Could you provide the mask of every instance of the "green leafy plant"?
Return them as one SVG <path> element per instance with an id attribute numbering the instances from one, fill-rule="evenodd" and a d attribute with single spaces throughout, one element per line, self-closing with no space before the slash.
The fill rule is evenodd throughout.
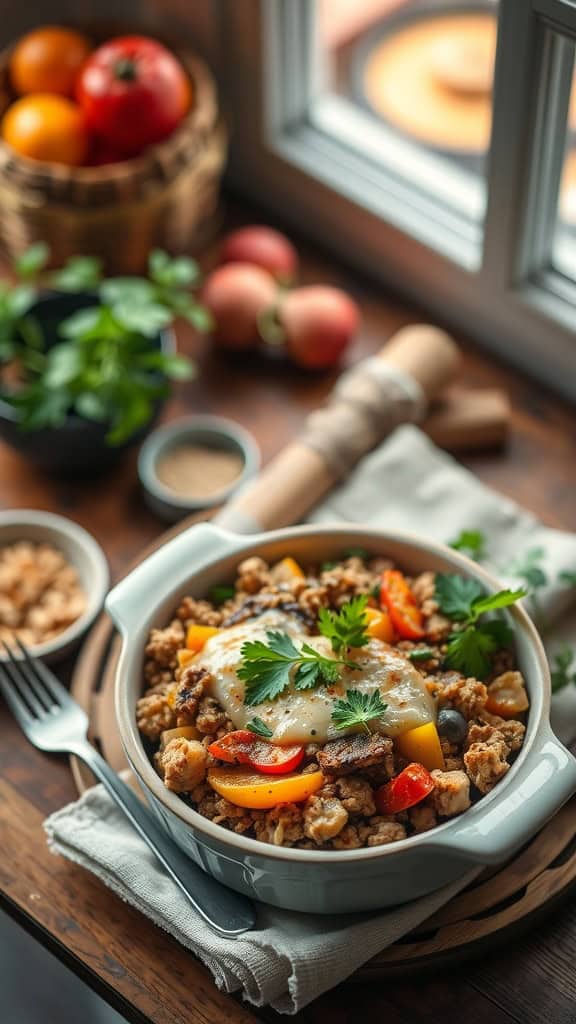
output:
<path id="1" fill-rule="evenodd" d="M 168 393 L 168 379 L 183 380 L 193 375 L 193 363 L 183 356 L 158 350 L 156 340 L 159 332 L 181 316 L 201 332 L 211 328 L 210 316 L 189 290 L 200 282 L 197 264 L 186 257 L 172 259 L 160 249 L 151 252 L 147 277 L 102 278 L 101 263 L 92 257 L 76 256 L 55 273 L 44 272 L 50 251 L 40 243 L 30 248 L 15 264 L 16 285 L 0 284 L 0 362 L 16 370 L 18 386 L 2 386 L 2 397 L 16 409 L 18 422 L 23 431 L 62 426 L 70 413 L 107 425 L 106 441 L 111 445 L 120 445 L 150 420 L 156 403 Z M 65 292 L 95 292 L 95 304 L 73 314 L 59 325 L 56 345 L 44 337 L 43 326 L 30 312 L 42 286 Z"/>
<path id="2" fill-rule="evenodd" d="M 504 620 L 495 618 L 479 621 L 487 613 L 501 610 L 512 605 L 527 595 L 528 591 L 524 588 L 513 591 L 506 589 L 490 595 L 485 595 L 480 584 L 473 580 L 457 575 L 437 575 L 435 594 L 441 612 L 449 618 L 459 623 L 461 628 L 450 634 L 444 660 L 446 665 L 467 675 L 482 679 L 488 675 L 491 667 L 491 655 L 501 647 L 509 645 L 512 638 L 512 631 Z"/>
<path id="3" fill-rule="evenodd" d="M 323 655 L 308 644 L 304 644 L 299 649 L 286 633 L 270 631 L 266 635 L 266 644 L 262 641 L 250 641 L 243 644 L 241 650 L 243 661 L 238 673 L 239 678 L 245 681 L 244 704 L 251 706 L 275 699 L 289 686 L 292 678 L 292 670 L 295 669 L 293 679 L 296 690 L 307 690 L 321 684 L 332 684 L 337 681 L 342 667 L 359 668 L 355 663 L 344 659 L 332 659 Z"/>
<path id="4" fill-rule="evenodd" d="M 376 718 L 381 718 L 387 710 L 387 705 L 382 700 L 380 693 L 377 689 L 369 694 L 351 688 L 346 694 L 346 698 L 335 701 L 331 716 L 333 722 L 336 728 L 340 730 L 353 728 L 359 726 L 369 733 L 368 722 Z"/>
<path id="5" fill-rule="evenodd" d="M 367 626 L 365 613 L 368 597 L 364 593 L 345 603 L 339 611 L 335 612 L 323 607 L 319 610 L 318 617 L 319 631 L 330 640 L 333 651 L 338 655 L 350 648 L 356 648 L 367 645 L 369 637 L 365 630 Z"/>
<path id="6" fill-rule="evenodd" d="M 241 651 L 243 662 L 238 674 L 246 683 L 244 701 L 246 705 L 255 705 L 267 700 L 274 700 L 288 687 L 293 677 L 294 687 L 299 690 L 310 689 L 321 684 L 332 684 L 338 680 L 343 667 L 358 669 L 359 665 L 343 656 L 349 648 L 364 646 L 368 641 L 365 612 L 367 601 L 367 595 L 359 595 L 343 605 L 337 613 L 323 608 L 319 613 L 318 626 L 320 633 L 329 639 L 336 658 L 327 657 L 306 643 L 298 648 L 286 633 L 270 631 L 266 635 L 266 641 L 253 641 L 243 644 Z"/>

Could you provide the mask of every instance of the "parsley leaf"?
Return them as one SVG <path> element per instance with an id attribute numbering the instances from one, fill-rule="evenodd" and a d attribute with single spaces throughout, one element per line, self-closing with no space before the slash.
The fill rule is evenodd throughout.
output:
<path id="1" fill-rule="evenodd" d="M 462 530 L 454 540 L 449 543 L 450 547 L 467 555 L 472 559 L 478 561 L 482 560 L 486 555 L 486 539 L 484 534 L 478 530 Z"/>
<path id="2" fill-rule="evenodd" d="M 354 598 L 342 606 L 338 613 L 323 607 L 319 610 L 318 621 L 320 633 L 330 639 L 335 654 L 339 655 L 349 648 L 361 647 L 368 643 L 369 637 L 366 632 L 366 618 L 365 613 L 368 597 L 365 593 Z"/>
<path id="3" fill-rule="evenodd" d="M 493 594 L 485 594 L 482 587 L 477 581 L 458 575 L 437 575 L 436 579 L 435 596 L 442 613 L 452 620 L 472 624 L 484 613 L 508 607 L 526 595 L 527 591 L 521 588 L 514 591 L 506 589 Z"/>
<path id="4" fill-rule="evenodd" d="M 567 686 L 572 684 L 576 685 L 576 652 L 572 649 L 568 647 L 563 647 L 554 657 L 553 667 L 551 675 L 552 683 L 552 692 L 555 693 Z"/>
<path id="5" fill-rule="evenodd" d="M 251 706 L 275 699 L 290 685 L 292 667 L 296 668 L 294 676 L 294 685 L 297 690 L 309 689 L 322 683 L 332 684 L 338 679 L 340 667 L 344 666 L 355 669 L 360 667 L 353 662 L 347 660 L 327 658 L 306 643 L 300 651 L 286 633 L 270 631 L 266 635 L 267 644 L 262 641 L 248 641 L 242 645 L 241 652 L 243 662 L 237 676 L 246 682 L 244 701 L 246 705 Z"/>
<path id="6" fill-rule="evenodd" d="M 576 572 L 570 571 L 561 571 L 559 574 L 558 579 L 562 582 L 571 587 L 576 587 Z"/>
<path id="7" fill-rule="evenodd" d="M 498 592 L 494 594 L 490 594 L 474 601 L 472 607 L 470 617 L 470 622 L 474 622 L 484 613 L 501 609 L 511 606 L 523 597 L 527 596 L 527 591 L 523 588 L 513 591 L 506 589 Z"/>
<path id="8" fill-rule="evenodd" d="M 474 602 L 483 596 L 484 592 L 482 586 L 475 580 L 460 575 L 438 574 L 436 578 L 435 597 L 443 614 L 456 621 L 463 621 L 468 619 L 471 615 Z"/>
<path id="9" fill-rule="evenodd" d="M 335 701 L 331 717 L 336 729 L 348 729 L 361 725 L 366 731 L 371 732 L 366 723 L 374 719 L 382 717 L 388 706 L 383 702 L 378 689 L 368 694 L 351 688 L 347 693 L 346 698 Z"/>
<path id="10" fill-rule="evenodd" d="M 463 631 L 451 634 L 445 658 L 445 664 L 450 668 L 456 669 L 466 676 L 472 676 L 478 679 L 484 678 L 490 670 L 491 664 L 489 656 L 498 648 L 498 643 L 491 631 L 487 631 L 481 626 L 468 625 Z"/>
<path id="11" fill-rule="evenodd" d="M 245 728 L 250 731 L 264 738 L 270 738 L 274 735 L 272 731 L 260 717 L 256 716 L 246 724 Z"/>
<path id="12" fill-rule="evenodd" d="M 435 595 L 441 611 L 451 619 L 461 623 L 462 628 L 450 635 L 444 661 L 447 666 L 479 679 L 485 678 L 491 669 L 490 656 L 501 647 L 510 645 L 514 633 L 503 619 L 494 618 L 484 622 L 478 622 L 484 614 L 506 608 L 527 595 L 527 591 L 522 588 L 513 591 L 506 589 L 493 594 L 485 594 L 478 582 L 454 575 L 437 576 Z"/>

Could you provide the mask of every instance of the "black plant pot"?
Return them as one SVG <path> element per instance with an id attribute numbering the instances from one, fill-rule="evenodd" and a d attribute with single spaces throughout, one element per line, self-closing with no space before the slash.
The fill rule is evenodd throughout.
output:
<path id="1" fill-rule="evenodd" d="M 19 427 L 13 407 L 0 398 L 0 437 L 40 470 L 63 476 L 78 476 L 102 471 L 114 465 L 122 454 L 145 438 L 158 418 L 165 400 L 157 400 L 150 420 L 121 445 L 112 447 L 105 440 L 109 427 L 107 423 L 99 423 L 71 414 L 61 427 L 27 431 Z M 62 321 L 76 312 L 96 304 L 97 296 L 87 293 L 48 293 L 40 297 L 30 312 L 41 324 L 47 347 L 59 342 L 58 328 Z M 175 351 L 174 334 L 168 327 L 159 333 L 154 346 L 165 351 Z"/>

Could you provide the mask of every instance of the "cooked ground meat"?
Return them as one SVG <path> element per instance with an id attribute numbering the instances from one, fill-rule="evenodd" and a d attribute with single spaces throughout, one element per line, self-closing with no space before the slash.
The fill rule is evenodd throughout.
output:
<path id="1" fill-rule="evenodd" d="M 522 746 L 526 729 L 525 725 L 520 721 L 513 719 L 504 719 L 499 716 L 490 714 L 484 711 L 479 720 L 495 727 L 502 736 L 511 751 L 518 751 Z M 468 734 L 468 739 L 471 743 L 470 735 L 471 725 Z"/>
<path id="2" fill-rule="evenodd" d="M 216 608 L 206 600 L 198 600 L 188 596 L 183 599 L 176 612 L 176 617 L 183 623 L 186 628 L 193 624 L 197 624 L 217 627 L 221 624 L 223 616 L 221 610 Z"/>
<path id="3" fill-rule="evenodd" d="M 435 827 L 437 823 L 437 816 L 435 808 L 425 803 L 421 803 L 411 808 L 408 813 L 410 823 L 415 833 L 419 833 L 427 831 Z"/>
<path id="4" fill-rule="evenodd" d="M 172 699 L 175 695 L 176 684 L 161 684 L 148 690 L 146 694 L 136 702 L 136 717 L 138 729 L 150 740 L 157 740 L 163 731 L 176 726 L 176 715 Z"/>
<path id="5" fill-rule="evenodd" d="M 369 819 L 368 825 L 359 827 L 359 834 L 365 845 L 369 847 L 386 844 L 404 839 L 407 834 L 404 825 L 391 816 L 375 816 Z"/>
<path id="6" fill-rule="evenodd" d="M 260 557 L 252 556 L 241 563 L 238 568 L 237 587 L 237 591 L 242 591 L 248 594 L 254 594 L 261 590 L 265 586 L 271 582 L 270 573 L 267 563 Z"/>
<path id="7" fill-rule="evenodd" d="M 314 794 L 306 802 L 304 812 L 304 833 L 317 844 L 320 845 L 333 838 L 344 828 L 348 820 L 348 814 L 340 800 L 335 797 L 323 797 Z"/>
<path id="8" fill-rule="evenodd" d="M 163 629 L 152 629 L 149 641 L 145 649 L 146 656 L 151 659 L 160 667 L 177 667 L 177 653 L 184 643 L 185 633 L 181 622 L 175 620 L 171 625 Z"/>
<path id="9" fill-rule="evenodd" d="M 448 634 L 462 627 L 442 614 L 436 595 L 436 575 L 428 571 L 406 581 L 421 612 L 424 637 L 420 640 L 386 636 L 386 641 L 408 660 L 414 648 L 431 647 L 427 661 L 415 659 L 413 665 L 437 708 L 451 708 L 461 713 L 468 722 L 466 736 L 454 743 L 440 736 L 445 769 L 431 771 L 435 789 L 418 804 L 394 814 L 379 814 L 378 807 L 388 806 L 379 790 L 409 765 L 392 738 L 378 732 L 358 731 L 321 743 L 313 728 L 296 773 L 322 773 L 319 788 L 302 803 L 284 802 L 267 809 L 246 809 L 218 795 L 207 780 L 207 768 L 223 762 L 209 750 L 214 741 L 236 730 L 225 708 L 215 699 L 217 663 L 206 661 L 210 671 L 186 649 L 186 633 L 192 623 L 224 630 L 272 610 L 288 616 L 286 630 L 294 629 L 294 640 L 323 632 L 318 621 L 320 609 L 338 610 L 356 595 L 365 595 L 368 609 L 378 609 L 382 571 L 397 568 L 388 559 L 351 554 L 336 564 L 303 567 L 303 572 L 288 559 L 271 566 L 258 556 L 245 559 L 238 568 L 235 591 L 219 608 L 206 600 L 184 597 L 168 627 L 152 630 L 146 647 L 144 676 L 148 686 L 136 706 L 138 729 L 156 748 L 149 753 L 167 788 L 182 795 L 201 815 L 227 829 L 276 846 L 344 851 L 388 844 L 427 832 L 444 820 L 460 814 L 499 782 L 522 745 L 526 728 L 521 714 L 513 720 L 489 712 L 511 696 L 518 707 L 529 707 L 524 680 L 516 668 L 512 647 L 494 652 L 486 682 L 442 669 Z M 194 726 L 191 736 L 166 737 L 161 734 L 177 726 Z M 343 690 L 327 688 L 329 696 L 354 688 L 349 681 Z M 426 746 L 416 753 L 425 761 Z M 273 726 L 273 719 L 263 711 L 265 721 Z M 259 707 L 253 706 L 254 718 L 259 718 Z"/>
<path id="10" fill-rule="evenodd" d="M 298 804 L 280 804 L 269 811 L 259 820 L 255 821 L 255 828 L 256 838 L 280 846 L 292 846 L 304 837 L 304 821 L 302 809 Z"/>
<path id="11" fill-rule="evenodd" d="M 216 733 L 227 722 L 227 717 L 225 712 L 214 698 L 210 697 L 203 697 L 199 702 L 197 715 L 195 724 L 199 732 L 211 735 Z"/>
<path id="12" fill-rule="evenodd" d="M 159 765 L 163 773 L 164 781 L 167 788 L 175 792 L 188 792 L 193 789 L 204 780 L 206 771 L 206 751 L 200 742 L 182 737 L 177 737 L 169 741 L 159 757 Z"/>
<path id="13" fill-rule="evenodd" d="M 321 768 L 338 775 L 342 775 L 362 770 L 371 766 L 382 765 L 390 777 L 394 772 L 393 746 L 392 740 L 378 733 L 361 733 L 328 742 L 316 755 Z"/>
<path id="14" fill-rule="evenodd" d="M 468 719 L 475 718 L 481 713 L 485 706 L 487 698 L 487 689 L 485 684 L 473 678 L 465 679 L 456 673 L 447 673 L 440 676 L 436 682 L 439 683 L 438 696 L 441 705 L 452 707 L 459 711 Z"/>
<path id="15" fill-rule="evenodd" d="M 435 787 L 429 798 L 431 805 L 439 816 L 450 817 L 461 813 L 469 807 L 471 802 L 469 795 L 470 786 L 468 776 L 462 771 L 445 771 L 435 770 L 431 773 L 435 783 Z"/>
<path id="16" fill-rule="evenodd" d="M 195 724 L 199 704 L 211 678 L 209 672 L 204 668 L 190 664 L 182 670 L 176 692 L 175 707 L 179 725 Z"/>
<path id="17" fill-rule="evenodd" d="M 464 763 L 468 776 L 482 794 L 488 793 L 506 773 L 510 767 L 506 759 L 510 749 L 500 734 L 496 731 L 489 741 L 477 742 L 472 743 L 464 755 Z"/>
<path id="18" fill-rule="evenodd" d="M 339 778 L 335 784 L 336 792 L 344 807 L 349 815 L 361 815 L 369 817 L 375 814 L 376 810 L 372 788 L 369 782 L 360 777 L 352 775 Z"/>

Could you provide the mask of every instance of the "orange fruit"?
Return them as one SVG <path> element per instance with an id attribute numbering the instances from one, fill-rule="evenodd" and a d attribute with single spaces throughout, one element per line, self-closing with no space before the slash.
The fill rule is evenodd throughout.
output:
<path id="1" fill-rule="evenodd" d="M 10 75 L 13 88 L 19 94 L 42 92 L 54 93 L 66 96 L 73 96 L 76 80 L 79 70 L 93 48 L 86 36 L 74 30 L 55 26 L 45 26 L 29 33 L 21 38 L 14 48 L 10 61 Z"/>
<path id="2" fill-rule="evenodd" d="M 82 165 L 88 150 L 88 139 L 82 112 L 76 104 L 64 97 L 47 94 L 36 94 L 21 98 L 9 107 L 2 121 L 1 130 L 3 138 L 17 153 L 32 159 L 75 166 Z"/>

